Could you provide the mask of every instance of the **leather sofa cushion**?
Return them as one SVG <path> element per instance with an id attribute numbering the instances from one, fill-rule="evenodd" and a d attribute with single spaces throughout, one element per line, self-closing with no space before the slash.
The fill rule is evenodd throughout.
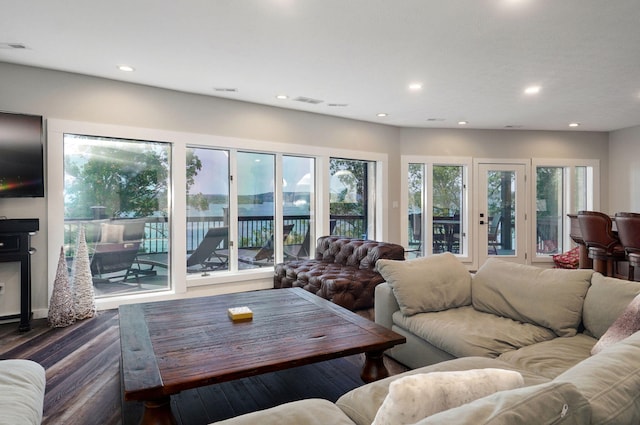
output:
<path id="1" fill-rule="evenodd" d="M 478 310 L 510 318 L 521 322 L 534 324 L 551 329 L 559 336 L 563 337 L 575 335 L 582 319 L 583 303 L 591 282 L 592 270 L 545 269 L 537 267 L 509 262 L 491 257 L 475 274 L 472 284 L 472 304 Z"/>

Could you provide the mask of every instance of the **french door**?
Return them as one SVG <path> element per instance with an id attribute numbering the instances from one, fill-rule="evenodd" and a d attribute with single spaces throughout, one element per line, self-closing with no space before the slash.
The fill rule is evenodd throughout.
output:
<path id="1" fill-rule="evenodd" d="M 478 226 L 477 238 L 478 244 L 477 248 L 479 267 L 490 257 L 495 257 L 520 263 L 526 263 L 527 232 L 526 227 L 526 183 L 525 179 L 526 169 L 526 164 L 500 163 L 478 163 L 476 168 L 478 175 L 477 210 L 476 222 Z"/>

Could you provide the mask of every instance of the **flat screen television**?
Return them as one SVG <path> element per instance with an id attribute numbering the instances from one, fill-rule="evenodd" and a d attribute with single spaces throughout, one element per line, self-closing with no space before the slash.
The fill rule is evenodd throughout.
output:
<path id="1" fill-rule="evenodd" d="M 43 145 L 43 116 L 21 114 L 6 112 L 0 112 L 0 197 L 7 198 L 30 197 L 44 197 L 44 168 Z"/>

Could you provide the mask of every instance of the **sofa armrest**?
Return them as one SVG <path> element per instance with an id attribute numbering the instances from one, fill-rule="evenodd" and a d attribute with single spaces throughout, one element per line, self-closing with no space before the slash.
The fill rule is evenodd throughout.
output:
<path id="1" fill-rule="evenodd" d="M 400 308 L 391 287 L 387 282 L 383 282 L 375 287 L 374 307 L 375 323 L 379 324 L 389 329 L 391 329 L 393 323 L 392 318 L 393 313 L 399 310 Z"/>

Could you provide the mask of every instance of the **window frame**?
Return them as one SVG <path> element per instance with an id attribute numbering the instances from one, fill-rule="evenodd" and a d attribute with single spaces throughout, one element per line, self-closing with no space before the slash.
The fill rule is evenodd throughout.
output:
<path id="1" fill-rule="evenodd" d="M 532 158 L 530 186 L 531 191 L 530 208 L 531 223 L 529 227 L 530 235 L 530 243 L 528 248 L 531 253 L 531 263 L 552 263 L 553 259 L 551 254 L 538 254 L 536 245 L 537 241 L 536 235 L 537 213 L 536 209 L 537 191 L 537 171 L 539 167 L 563 168 L 562 204 L 561 213 L 563 220 L 562 245 L 564 253 L 575 244 L 570 237 L 570 220 L 567 214 L 578 212 L 573 203 L 573 195 L 577 189 L 575 169 L 579 167 L 585 167 L 591 170 L 588 176 L 591 192 L 587 194 L 587 210 L 600 210 L 600 161 L 596 159 L 565 159 L 543 158 Z"/>
<path id="2" fill-rule="evenodd" d="M 458 166 L 463 167 L 463 208 L 460 215 L 462 225 L 460 230 L 461 238 L 461 254 L 455 254 L 463 263 L 470 263 L 472 259 L 472 248 L 469 242 L 473 226 L 471 220 L 472 209 L 473 177 L 472 179 L 473 162 L 471 157 L 450 157 L 436 156 L 402 155 L 401 160 L 401 206 L 400 210 L 401 220 L 401 243 L 405 248 L 409 247 L 408 234 L 409 229 L 408 220 L 408 207 L 409 187 L 407 183 L 407 178 L 409 171 L 409 164 L 420 164 L 424 165 L 423 186 L 423 208 L 427 213 L 422 215 L 423 243 L 425 235 L 433 235 L 433 190 L 431 184 L 433 177 L 433 166 Z M 424 245 L 424 257 L 432 255 L 432 244 L 426 245 Z"/>

